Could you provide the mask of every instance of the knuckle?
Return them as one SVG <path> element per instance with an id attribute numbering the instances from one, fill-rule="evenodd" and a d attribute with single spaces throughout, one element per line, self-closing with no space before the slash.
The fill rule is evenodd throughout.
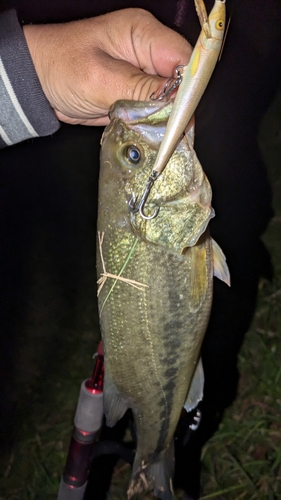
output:
<path id="1" fill-rule="evenodd" d="M 151 95 L 155 89 L 156 85 L 155 84 L 155 79 L 146 75 L 142 75 L 144 76 L 139 77 L 136 84 L 132 89 L 132 96 L 131 98 L 136 101 L 145 101 L 149 100 Z"/>

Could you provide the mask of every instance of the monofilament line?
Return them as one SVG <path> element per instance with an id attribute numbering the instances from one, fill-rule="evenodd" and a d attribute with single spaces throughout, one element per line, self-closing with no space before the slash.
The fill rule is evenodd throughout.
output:
<path id="1" fill-rule="evenodd" d="M 115 280 L 115 281 L 110 291 L 110 293 L 118 280 L 126 283 L 131 286 L 140 290 L 148 287 L 148 285 L 139 282 L 131 279 L 126 278 L 121 275 L 125 268 L 131 257 L 138 240 L 137 238 L 135 239 L 132 247 L 127 258 L 118 275 L 113 274 L 106 271 L 105 264 L 103 256 L 102 246 L 105 232 L 98 231 L 98 238 L 99 248 L 102 266 L 103 271 L 100 276 L 97 282 L 99 286 L 97 291 L 97 295 L 99 295 L 108 277 Z"/>

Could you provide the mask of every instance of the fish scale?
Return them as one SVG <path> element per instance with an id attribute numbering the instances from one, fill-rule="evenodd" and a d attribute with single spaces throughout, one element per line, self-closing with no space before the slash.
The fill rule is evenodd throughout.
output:
<path id="1" fill-rule="evenodd" d="M 116 280 L 112 290 L 112 279 L 107 279 L 100 298 L 102 334 L 105 353 L 105 409 L 109 417 L 108 424 L 114 424 L 110 417 L 112 405 L 112 388 L 106 395 L 106 386 L 112 387 L 114 381 L 114 390 L 126 400 L 126 407 L 132 408 L 136 423 L 137 432 L 139 461 L 149 462 L 150 457 L 156 457 L 169 448 L 186 396 L 189 384 L 197 362 L 203 333 L 208 319 L 212 297 L 212 282 L 213 272 L 210 263 L 210 238 L 206 235 L 198 246 L 189 248 L 184 256 L 139 240 L 131 257 L 124 271 L 124 276 L 148 285 L 145 290 L 138 290 L 123 282 Z M 135 240 L 135 234 L 117 231 L 110 226 L 105 233 L 102 251 L 108 258 L 104 260 L 107 271 L 113 274 L 118 274 Z M 190 281 L 198 279 L 193 274 L 202 274 L 202 261 L 199 268 L 192 267 L 192 263 L 197 260 L 193 253 L 202 252 L 202 248 L 205 252 L 205 279 L 206 289 L 199 301 L 195 300 L 193 309 L 200 309 L 195 322 L 194 313 L 190 311 Z M 102 301 L 108 297 L 104 306 Z M 161 262 L 161 273 L 158 271 Z M 97 270 L 101 270 L 101 262 Z"/>

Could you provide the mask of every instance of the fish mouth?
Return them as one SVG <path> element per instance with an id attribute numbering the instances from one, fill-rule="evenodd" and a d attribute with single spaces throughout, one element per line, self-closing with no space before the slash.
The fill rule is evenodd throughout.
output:
<path id="1" fill-rule="evenodd" d="M 180 201 L 184 199 L 184 197 L 181 197 L 175 196 L 171 198 L 166 198 L 160 197 L 152 199 L 146 201 L 145 206 L 149 209 L 157 208 L 160 209 L 162 205 L 163 206 L 176 206 Z M 141 196 L 139 196 L 134 193 L 133 192 L 131 196 L 127 196 L 127 198 L 126 202 L 129 208 L 133 213 L 137 213 L 138 212 L 138 208 L 141 198 Z"/>
<path id="2" fill-rule="evenodd" d="M 127 206 L 131 215 L 139 215 L 148 220 L 153 219 L 158 216 L 159 212 L 164 211 L 172 214 L 174 209 L 176 213 L 185 212 L 192 206 L 197 206 L 199 210 L 207 211 L 211 219 L 214 215 L 214 212 L 211 206 L 211 199 L 202 196 L 202 185 L 192 186 L 188 191 L 186 189 L 182 189 L 171 196 L 167 196 L 163 193 L 150 193 L 144 202 L 143 197 L 136 195 L 133 191 L 131 194 L 127 193 L 126 200 Z M 145 204 L 146 217 L 143 213 L 143 208 Z"/>
<path id="3" fill-rule="evenodd" d="M 147 201 L 146 205 L 149 206 L 149 205 L 154 206 L 158 206 L 159 208 L 163 205 L 170 207 L 176 206 L 181 204 L 181 203 L 185 204 L 188 202 L 200 205 L 204 208 L 210 208 L 210 203 L 202 203 L 202 190 L 200 185 L 190 191 L 182 190 L 170 197 L 164 197 L 160 195 L 159 196 Z"/>
<path id="4" fill-rule="evenodd" d="M 186 210 L 187 203 L 194 205 L 197 205 L 205 210 L 209 209 L 211 213 L 214 213 L 213 209 L 210 204 L 204 204 L 200 201 L 199 196 L 195 197 L 191 197 L 181 196 L 182 197 L 164 198 L 166 199 L 161 198 L 148 201 L 145 204 L 146 210 L 148 214 L 152 213 L 157 211 L 157 213 L 161 211 L 161 209 L 173 209 L 175 206 L 178 210 L 182 204 L 182 210 Z M 131 197 L 127 197 L 126 203 L 131 213 L 136 214 L 140 211 L 140 200 L 141 198 L 133 194 Z M 211 218 L 214 216 L 212 214 Z"/>

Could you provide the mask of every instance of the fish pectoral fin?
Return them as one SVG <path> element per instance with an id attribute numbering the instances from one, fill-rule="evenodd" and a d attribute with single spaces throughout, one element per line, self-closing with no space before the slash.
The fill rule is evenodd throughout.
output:
<path id="1" fill-rule="evenodd" d="M 199 402 L 203 399 L 204 385 L 204 374 L 202 362 L 201 357 L 197 364 L 191 383 L 188 393 L 186 403 L 185 401 L 184 407 L 187 412 L 189 412 L 196 408 Z"/>
<path id="2" fill-rule="evenodd" d="M 199 243 L 188 249 L 190 256 L 190 286 L 188 291 L 189 295 L 188 302 L 189 308 L 192 313 L 196 313 L 200 308 L 206 297 L 208 291 L 209 283 L 209 278 L 210 254 L 204 241 L 207 236 L 203 235 L 201 239 L 203 243 Z"/>
<path id="3" fill-rule="evenodd" d="M 104 388 L 104 411 L 106 419 L 106 425 L 109 427 L 113 427 L 123 416 L 129 407 L 127 403 L 117 390 L 114 384 L 108 376 L 107 378 L 105 373 Z"/>
<path id="4" fill-rule="evenodd" d="M 215 241 L 216 240 L 212 239 L 213 264 L 214 270 L 214 276 L 223 281 L 229 286 L 230 286 L 230 273 L 228 267 L 226 263 L 226 258 L 223 252 L 220 247 Z"/>

